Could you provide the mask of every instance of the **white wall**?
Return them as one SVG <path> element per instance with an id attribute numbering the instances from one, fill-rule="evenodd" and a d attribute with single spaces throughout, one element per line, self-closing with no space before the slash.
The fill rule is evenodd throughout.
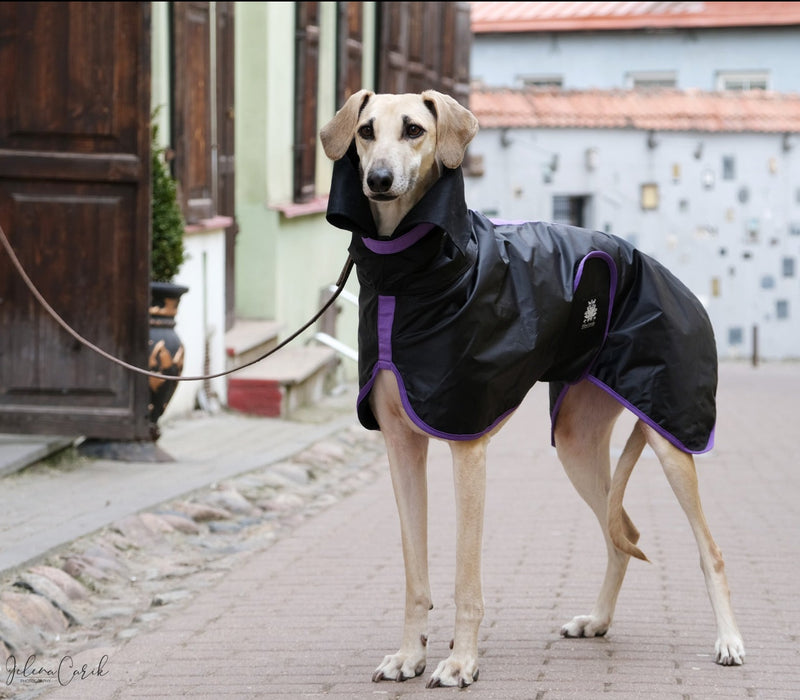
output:
<path id="1" fill-rule="evenodd" d="M 465 178 L 468 207 L 511 220 L 553 220 L 553 197 L 559 195 L 588 197 L 586 227 L 605 231 L 625 238 L 669 267 L 705 303 L 715 328 L 721 358 L 748 357 L 752 351 L 752 328 L 758 326 L 760 355 L 766 359 L 800 358 L 800 138 L 792 150 L 784 151 L 782 135 L 667 132 L 657 133 L 658 146 L 647 148 L 647 132 L 628 130 L 542 129 L 481 130 L 469 148 L 472 156 L 483 157 L 485 175 Z M 643 183 L 657 184 L 660 201 L 657 210 L 642 211 L 639 194 Z M 727 181 L 723 176 L 723 157 L 734 158 L 735 176 Z M 559 163 L 550 183 L 544 181 L 543 172 L 557 154 Z M 596 150 L 596 167 L 592 172 L 586 168 L 586 149 Z M 794 275 L 784 275 L 784 259 L 793 261 Z M 778 318 L 778 304 L 788 304 L 788 318 Z M 713 177 L 713 186 L 705 188 L 702 175 L 707 172 Z M 747 233 L 752 223 L 758 226 L 757 237 Z M 748 190 L 746 201 L 739 200 L 742 189 Z M 742 333 L 741 342 L 732 342 L 735 333 Z"/>
<path id="2" fill-rule="evenodd" d="M 472 78 L 491 86 L 522 87 L 521 77 L 533 75 L 561 75 L 564 89 L 604 88 L 627 88 L 626 77 L 632 71 L 674 71 L 678 88 L 716 89 L 717 71 L 768 70 L 770 75 L 769 89 L 781 92 L 797 91 L 800 86 L 800 74 L 797 69 L 800 58 L 800 30 L 796 27 L 752 27 L 713 29 L 685 29 L 657 31 L 547 32 L 527 34 L 478 34 L 474 36 L 471 53 Z"/>
<path id="3" fill-rule="evenodd" d="M 183 376 L 197 376 L 224 371 L 226 362 L 224 337 L 225 329 L 225 237 L 223 228 L 212 228 L 208 230 L 187 233 L 185 239 L 187 258 L 173 283 L 188 287 L 189 291 L 181 297 L 176 320 L 176 330 L 184 345 L 184 361 Z M 190 412 L 196 407 L 199 392 L 215 393 L 221 405 L 227 404 L 227 382 L 224 376 L 207 382 L 190 381 L 178 382 L 175 393 L 166 408 L 162 420 Z"/>

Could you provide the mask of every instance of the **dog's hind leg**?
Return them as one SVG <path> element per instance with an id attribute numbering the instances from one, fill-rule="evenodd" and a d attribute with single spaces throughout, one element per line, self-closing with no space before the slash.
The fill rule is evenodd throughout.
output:
<path id="1" fill-rule="evenodd" d="M 649 426 L 645 426 L 645 434 L 650 445 L 658 457 L 673 490 L 688 519 L 699 549 L 701 565 L 716 622 L 718 636 L 715 647 L 715 661 L 722 665 L 742 665 L 745 654 L 742 638 L 734 618 L 722 554 L 713 539 L 701 506 L 696 471 L 692 455 L 679 450 Z"/>
<path id="2" fill-rule="evenodd" d="M 401 645 L 397 653 L 385 657 L 373 674 L 373 681 L 390 680 L 403 681 L 421 674 L 426 665 L 428 615 L 432 605 L 428 569 L 427 530 L 427 459 L 428 437 L 414 430 L 406 418 L 401 405 L 396 382 L 389 372 L 381 372 L 378 376 L 373 394 L 373 408 L 380 424 L 386 446 L 400 522 L 406 585 L 404 626 Z"/>
<path id="3" fill-rule="evenodd" d="M 610 439 L 614 424 L 622 409 L 619 403 L 599 388 L 588 382 L 582 382 L 570 388 L 562 403 L 555 429 L 555 440 L 558 456 L 568 476 L 578 492 L 591 508 L 600 523 L 607 548 L 607 566 L 604 579 L 593 609 L 590 614 L 577 616 L 561 628 L 561 635 L 568 637 L 591 637 L 605 635 L 612 621 L 618 596 L 626 571 L 630 555 L 614 546 L 608 527 L 608 496 L 611 484 L 610 461 Z M 622 525 L 627 539 L 634 544 L 638 539 L 638 532 L 623 509 L 621 512 Z"/>

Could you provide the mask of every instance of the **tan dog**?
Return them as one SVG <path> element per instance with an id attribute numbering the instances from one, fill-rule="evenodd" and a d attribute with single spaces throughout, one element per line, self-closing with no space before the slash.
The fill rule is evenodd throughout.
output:
<path id="1" fill-rule="evenodd" d="M 588 380 L 572 385 L 561 404 L 554 435 L 558 455 L 573 485 L 598 518 L 606 541 L 608 560 L 605 578 L 591 613 L 575 617 L 561 628 L 566 637 L 595 637 L 607 633 L 630 556 L 645 557 L 634 545 L 639 534 L 621 505 L 626 482 L 646 443 L 654 450 L 693 529 L 717 626 L 716 661 L 724 665 L 741 665 L 745 649 L 732 612 L 722 556 L 713 539 L 702 511 L 692 455 L 679 449 L 643 420 L 636 423 L 611 481 L 610 436 L 623 407 L 617 400 Z M 354 140 L 360 166 L 361 184 L 380 237 L 391 236 L 398 224 L 439 178 L 443 167 L 454 169 L 460 167 L 466 148 L 478 130 L 476 117 L 450 97 L 431 90 L 418 94 L 387 95 L 363 90 L 351 96 L 320 134 L 326 156 L 335 161 L 344 157 Z M 429 434 L 408 416 L 396 375 L 384 369 L 376 374 L 368 401 L 385 439 L 400 520 L 406 576 L 405 622 L 399 651 L 384 658 L 374 673 L 373 680 L 404 680 L 420 675 L 426 666 L 428 610 L 432 607 L 428 575 L 426 458 Z M 457 509 L 455 596 L 456 612 L 452 653 L 436 669 L 427 686 L 467 686 L 478 678 L 478 631 L 485 610 L 481 586 L 481 553 L 484 506 L 486 449 L 491 435 L 502 426 L 503 420 L 492 431 L 472 440 L 448 440 L 452 452 Z"/>

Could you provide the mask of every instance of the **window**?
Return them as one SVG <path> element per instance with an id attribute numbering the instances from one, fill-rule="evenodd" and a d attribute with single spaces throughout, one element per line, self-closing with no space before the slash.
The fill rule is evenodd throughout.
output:
<path id="1" fill-rule="evenodd" d="M 518 76 L 517 81 L 525 88 L 550 89 L 560 89 L 563 85 L 563 77 L 556 75 L 524 75 Z"/>
<path id="2" fill-rule="evenodd" d="M 647 183 L 641 185 L 640 201 L 642 210 L 654 210 L 658 209 L 659 203 L 659 194 L 658 185 L 654 183 Z"/>
<path id="3" fill-rule="evenodd" d="M 471 43 L 470 2 L 427 3 L 423 2 L 382 2 L 377 4 L 381 52 L 378 57 L 377 76 L 377 88 L 379 92 L 417 92 L 427 89 L 435 89 L 448 94 L 467 107 L 469 99 L 470 81 L 469 71 Z"/>
<path id="4" fill-rule="evenodd" d="M 723 156 L 722 163 L 722 176 L 723 180 L 731 180 L 735 179 L 735 156 Z"/>
<path id="5" fill-rule="evenodd" d="M 362 87 L 363 43 L 363 2 L 338 2 L 337 7 L 338 12 L 337 23 L 337 69 L 336 104 L 337 108 Z"/>
<path id="6" fill-rule="evenodd" d="M 728 329 L 728 341 L 729 345 L 740 345 L 743 343 L 744 337 L 743 329 L 740 327 L 734 327 Z"/>
<path id="7" fill-rule="evenodd" d="M 789 304 L 788 300 L 776 300 L 776 317 L 781 320 L 789 318 Z"/>
<path id="8" fill-rule="evenodd" d="M 717 81 L 716 88 L 719 90 L 736 91 L 757 90 L 767 90 L 769 86 L 768 81 L 768 74 L 764 71 L 752 71 L 732 72 L 722 71 L 717 73 Z"/>
<path id="9" fill-rule="evenodd" d="M 795 259 L 788 257 L 784 257 L 782 262 L 783 276 L 790 278 L 795 276 Z"/>
<path id="10" fill-rule="evenodd" d="M 469 98 L 469 59 L 471 44 L 470 7 L 467 2 L 431 3 L 384 2 L 376 4 L 377 43 L 382 48 L 375 60 L 375 87 L 377 92 L 417 92 L 427 89 L 436 89 L 449 94 L 466 106 Z M 320 2 L 300 2 L 296 6 L 295 35 L 294 181 L 293 200 L 297 204 L 315 199 L 317 132 L 317 101 L 320 67 Z M 348 97 L 362 87 L 363 62 L 373 58 L 364 56 L 364 2 L 338 2 L 337 8 L 335 109 L 339 108 Z"/>
<path id="11" fill-rule="evenodd" d="M 584 227 L 586 197 L 578 196 L 553 196 L 553 222 L 566 224 L 580 227 Z"/>
<path id="12" fill-rule="evenodd" d="M 294 175 L 293 200 L 298 203 L 310 201 L 315 195 L 315 174 L 317 123 L 317 93 L 319 69 L 319 2 L 300 2 L 296 4 L 295 47 L 295 92 Z"/>
<path id="13" fill-rule="evenodd" d="M 212 154 L 211 111 L 216 99 L 208 79 L 211 69 L 211 24 L 213 17 L 209 2 L 172 3 L 174 42 L 174 87 L 173 122 L 175 151 L 174 174 L 180 184 L 181 204 L 187 223 L 196 223 L 216 214 L 213 194 L 215 185 L 212 180 Z"/>
<path id="14" fill-rule="evenodd" d="M 749 243 L 756 243 L 759 241 L 760 223 L 757 218 L 751 218 L 746 222 L 745 235 L 745 240 Z"/>
<path id="15" fill-rule="evenodd" d="M 640 90 L 668 88 L 674 88 L 677 84 L 677 80 L 675 72 L 671 71 L 639 71 L 627 73 L 625 81 L 626 85 L 629 89 Z"/>
<path id="16" fill-rule="evenodd" d="M 183 2 L 171 4 L 174 41 L 173 70 L 172 141 L 176 147 L 172 173 L 180 184 L 181 206 L 188 224 L 222 214 L 233 217 L 234 165 L 234 119 L 233 115 L 234 85 L 233 40 L 234 10 L 232 2 Z M 212 67 L 217 68 L 212 77 Z"/>

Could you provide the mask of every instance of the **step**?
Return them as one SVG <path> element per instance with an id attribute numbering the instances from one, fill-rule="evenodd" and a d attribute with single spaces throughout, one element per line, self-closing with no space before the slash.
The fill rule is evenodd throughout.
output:
<path id="1" fill-rule="evenodd" d="M 226 370 L 241 366 L 257 358 L 276 347 L 278 343 L 278 336 L 284 325 L 276 321 L 265 320 L 236 319 L 232 328 L 225 334 L 226 360 Z"/>
<path id="2" fill-rule="evenodd" d="M 266 359 L 229 376 L 228 383 L 228 407 L 244 413 L 268 417 L 290 418 L 299 408 L 313 404 L 321 400 L 340 360 L 333 348 L 310 345 L 283 348 Z"/>
<path id="3" fill-rule="evenodd" d="M 0 477 L 19 471 L 35 463 L 48 457 L 73 444 L 77 437 L 38 435 L 12 434 L 0 433 Z"/>

